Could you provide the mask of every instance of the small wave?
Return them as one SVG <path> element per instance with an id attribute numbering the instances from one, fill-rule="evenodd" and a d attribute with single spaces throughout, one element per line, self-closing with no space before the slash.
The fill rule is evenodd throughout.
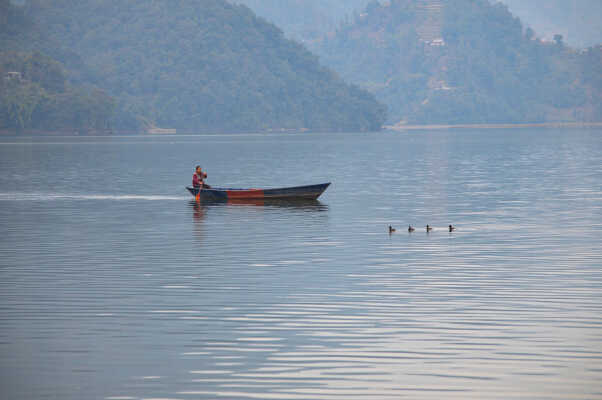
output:
<path id="1" fill-rule="evenodd" d="M 0 193 L 0 201 L 45 201 L 68 200 L 106 200 L 123 201 L 128 200 L 151 201 L 185 200 L 190 197 L 180 196 L 152 195 L 146 195 L 124 194 L 119 195 L 103 194 L 73 194 L 51 193 L 25 193 L 14 192 L 10 193 Z"/>

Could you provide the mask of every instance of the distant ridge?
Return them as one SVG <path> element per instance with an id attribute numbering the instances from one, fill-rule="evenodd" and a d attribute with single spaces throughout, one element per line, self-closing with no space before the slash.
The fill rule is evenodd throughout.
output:
<path id="1" fill-rule="evenodd" d="M 524 28 L 520 20 L 512 15 L 502 3 L 492 4 L 487 0 L 393 0 L 385 2 L 371 2 L 364 12 L 313 47 L 324 62 L 349 82 L 354 82 L 370 91 L 389 107 L 389 125 L 418 124 L 496 124 L 578 122 L 602 122 L 602 47 L 598 46 L 583 50 L 568 47 L 559 34 L 553 42 L 539 40 L 532 30 Z"/>
<path id="2" fill-rule="evenodd" d="M 539 36 L 552 41 L 555 34 L 562 34 L 566 42 L 572 46 L 585 48 L 597 45 L 602 43 L 602 0 L 501 0 L 502 3 L 507 5 L 512 13 L 520 17 L 524 24 L 535 30 Z M 493 4 L 499 0 L 491 0 Z"/>

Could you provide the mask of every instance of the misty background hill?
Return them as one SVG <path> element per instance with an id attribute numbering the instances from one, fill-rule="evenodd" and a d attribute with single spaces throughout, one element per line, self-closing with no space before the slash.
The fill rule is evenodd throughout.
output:
<path id="1" fill-rule="evenodd" d="M 314 47 L 324 63 L 340 73 L 346 80 L 357 83 L 371 91 L 388 106 L 391 123 L 451 124 L 458 123 L 510 123 L 596 121 L 602 120 L 600 73 L 602 69 L 601 48 L 596 47 L 583 51 L 568 47 L 558 35 L 555 42 L 543 42 L 502 4 L 492 4 L 486 0 L 394 0 L 381 3 L 374 1 L 352 21 L 341 26 L 334 35 L 327 36 Z"/>
<path id="2" fill-rule="evenodd" d="M 581 47 L 589 47 L 602 43 L 602 1 L 598 0 L 500 0 L 508 5 L 511 12 L 522 19 L 524 24 L 531 27 L 540 37 L 552 40 L 555 34 L 563 34 L 565 42 L 572 46 Z"/>
<path id="3" fill-rule="evenodd" d="M 551 40 L 555 34 L 563 34 L 566 44 L 579 47 L 589 47 L 598 44 L 602 44 L 602 1 L 598 0 L 490 0 L 491 3 L 501 2 L 509 6 L 510 11 L 521 19 L 525 26 L 530 26 L 540 37 Z M 232 2 L 246 4 L 258 14 L 282 28 L 286 34 L 305 43 L 310 43 L 318 37 L 335 30 L 342 23 L 354 18 L 357 14 L 362 13 L 371 0 L 231 0 Z"/>
<path id="4" fill-rule="evenodd" d="M 374 93 L 378 99 L 389 106 L 389 123 L 408 122 L 413 123 L 564 122 L 598 121 L 601 117 L 600 95 L 601 87 L 596 76 L 601 75 L 600 48 L 596 46 L 583 50 L 573 47 L 602 42 L 602 2 L 595 0 L 506 0 L 502 3 L 496 0 L 393 0 L 389 1 L 363 0 L 352 1 L 332 0 L 313 1 L 281 0 L 235 0 L 248 5 L 260 15 L 280 25 L 288 35 L 301 41 L 325 63 L 348 81 L 356 83 Z"/>
<path id="5" fill-rule="evenodd" d="M 345 20 L 350 18 L 354 12 L 362 10 L 369 0 L 231 0 L 232 3 L 245 4 L 260 16 L 277 25 L 290 37 L 305 43 L 318 39 L 325 34 L 333 31 Z"/>
<path id="6" fill-rule="evenodd" d="M 3 35 L 26 58 L 31 51 L 44 51 L 46 56 L 57 61 L 69 78 L 104 90 L 115 101 L 113 128 L 134 130 L 154 125 L 191 132 L 218 131 L 252 131 L 276 129 L 307 129 L 317 131 L 350 131 L 379 130 L 384 120 L 385 108 L 367 92 L 344 82 L 334 73 L 320 65 L 316 57 L 296 42 L 286 39 L 278 28 L 257 17 L 247 7 L 230 4 L 223 0 L 158 0 L 151 2 L 143 0 L 32 0 L 16 11 L 23 14 L 23 23 Z"/>

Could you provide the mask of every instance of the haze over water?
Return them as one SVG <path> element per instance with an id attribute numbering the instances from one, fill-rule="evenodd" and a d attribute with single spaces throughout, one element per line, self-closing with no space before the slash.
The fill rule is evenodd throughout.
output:
<path id="1" fill-rule="evenodd" d="M 367 399 L 602 399 L 602 130 L 525 129 L 414 132 L 410 133 L 113 137 L 0 138 L 0 392 L 5 399 Z M 231 187 L 274 187 L 333 182 L 320 201 L 298 204 L 195 204 L 185 190 L 196 164 L 202 164 L 212 185 Z M 457 232 L 447 233 L 448 224 L 455 224 Z M 414 234 L 407 234 L 408 223 L 416 227 Z M 387 225 L 399 229 L 391 237 Z M 424 225 L 436 228 L 428 236 Z"/>

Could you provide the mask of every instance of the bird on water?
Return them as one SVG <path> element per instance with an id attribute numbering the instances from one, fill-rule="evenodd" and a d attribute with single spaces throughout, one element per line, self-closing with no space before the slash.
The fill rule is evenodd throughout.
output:
<path id="1" fill-rule="evenodd" d="M 450 223 L 449 228 L 449 232 L 452 232 L 456 230 L 456 228 L 452 225 Z"/>
<path id="2" fill-rule="evenodd" d="M 389 226 L 389 234 L 396 232 L 396 229 L 391 226 Z"/>
<path id="3" fill-rule="evenodd" d="M 427 233 L 432 231 L 434 229 L 427 224 L 426 227 L 426 231 Z"/>
<path id="4" fill-rule="evenodd" d="M 408 227 L 408 232 L 410 232 L 410 233 L 415 231 L 415 227 L 414 229 L 410 224 Z"/>

